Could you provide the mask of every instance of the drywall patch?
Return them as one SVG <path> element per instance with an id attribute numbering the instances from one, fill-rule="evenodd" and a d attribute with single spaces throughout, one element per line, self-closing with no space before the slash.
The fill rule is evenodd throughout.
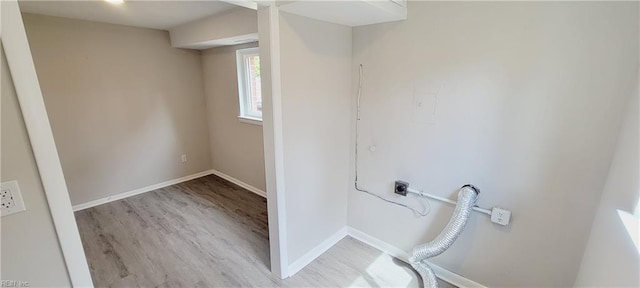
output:
<path id="1" fill-rule="evenodd" d="M 431 93 L 419 92 L 414 90 L 413 97 L 413 103 L 414 105 L 411 120 L 417 123 L 428 124 L 435 124 L 436 120 L 436 113 L 438 98 L 438 93 Z"/>

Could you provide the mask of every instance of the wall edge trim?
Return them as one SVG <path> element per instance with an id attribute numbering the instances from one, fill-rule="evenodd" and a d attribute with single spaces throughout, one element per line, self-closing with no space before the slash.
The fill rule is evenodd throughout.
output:
<path id="1" fill-rule="evenodd" d="M 288 266 L 289 276 L 290 278 L 327 251 L 331 248 L 341 240 L 348 235 L 348 227 L 343 227 L 335 233 L 315 247 L 310 250 L 297 260 Z"/>

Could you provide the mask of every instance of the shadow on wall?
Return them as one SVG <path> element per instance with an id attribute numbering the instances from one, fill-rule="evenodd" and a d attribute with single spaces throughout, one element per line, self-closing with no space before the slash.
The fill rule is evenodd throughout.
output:
<path id="1" fill-rule="evenodd" d="M 232 176 L 241 181 L 266 192 L 266 184 L 263 136 L 262 126 L 246 123 L 239 121 L 239 100 L 236 50 L 257 47 L 258 43 L 245 44 L 202 50 L 201 59 L 204 82 L 204 91 L 207 104 L 207 116 L 210 141 L 211 160 L 213 169 Z"/>
<path id="2" fill-rule="evenodd" d="M 321 21 L 285 12 L 280 12 L 281 16 L 280 21 L 284 22 L 290 31 L 296 35 L 295 39 L 300 40 L 298 44 L 304 45 L 304 50 L 320 57 L 327 57 L 335 59 L 344 59 L 344 50 L 341 46 L 335 45 L 327 45 L 326 38 L 311 36 L 308 34 L 314 25 L 313 23 L 319 23 L 328 31 L 335 31 L 335 33 L 340 33 L 339 31 L 344 30 L 345 26 Z M 293 60 L 301 55 L 292 55 L 289 54 Z M 301 25 L 301 23 L 309 23 L 306 25 Z M 326 32 L 332 35 L 335 34 L 330 32 Z M 289 37 L 283 39 L 286 41 Z M 292 52 L 296 52 L 293 49 Z"/>

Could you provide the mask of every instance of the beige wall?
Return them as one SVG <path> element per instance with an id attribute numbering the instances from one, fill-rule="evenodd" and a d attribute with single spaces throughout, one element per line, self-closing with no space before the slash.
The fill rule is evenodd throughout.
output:
<path id="1" fill-rule="evenodd" d="M 262 126 L 240 122 L 238 118 L 239 112 L 239 105 L 238 86 L 236 69 L 236 49 L 256 47 L 257 43 L 216 48 L 202 51 L 202 64 L 208 113 L 207 113 L 209 128 L 212 168 L 266 192 L 265 183 L 265 171 Z"/>
<path id="2" fill-rule="evenodd" d="M 352 84 L 357 85 L 357 64 L 365 66 L 363 89 L 360 143 L 360 184 L 380 195 L 420 207 L 420 202 L 392 194 L 393 180 L 408 180 L 415 188 L 454 199 L 457 188 L 471 182 L 481 189 L 479 205 L 485 207 L 497 206 L 513 209 L 513 218 L 509 228 L 492 224 L 486 215 L 475 213 L 457 242 L 445 253 L 433 259 L 433 263 L 487 286 L 567 287 L 573 285 L 588 237 L 596 206 L 607 176 L 627 99 L 637 82 L 639 22 L 638 3 L 568 2 L 410 2 L 407 21 L 354 28 Z M 431 200 L 431 214 L 421 218 L 404 209 L 352 190 L 349 195 L 349 225 L 409 252 L 415 244 L 427 242 L 439 233 L 452 213 L 452 206 Z M 416 108 L 419 97 L 425 99 L 422 104 L 436 103 L 435 109 Z M 378 147 L 373 153 L 367 148 L 373 145 Z"/>
<path id="3" fill-rule="evenodd" d="M 352 28 L 320 21 L 281 12 L 280 23 L 280 37 L 282 108 L 284 159 L 285 202 L 287 222 L 289 264 L 293 264 L 309 251 L 346 226 L 350 132 L 349 121 L 351 115 L 350 109 Z"/>
<path id="4" fill-rule="evenodd" d="M 170 48 L 168 32 L 29 14 L 23 16 L 35 64 L 72 202 L 74 205 L 211 169 L 211 163 L 200 57 L 199 51 Z M 180 154 L 187 154 L 188 162 L 181 163 Z"/>
<path id="5" fill-rule="evenodd" d="M 66 287 L 70 286 L 70 281 L 54 227 L 44 192 L 18 102 L 10 74 L 3 51 L 1 61 L 1 124 L 0 133 L 1 161 L 0 174 L 2 182 L 17 180 L 19 184 L 26 209 L 26 211 L 2 217 L 0 222 L 1 230 L 1 270 L 2 280 L 16 280 L 27 281 L 31 287 Z"/>
<path id="6" fill-rule="evenodd" d="M 640 287 L 640 253 L 638 243 L 634 244 L 633 239 L 638 239 L 640 232 L 638 218 L 640 214 L 640 176 L 639 158 L 640 140 L 639 91 L 637 86 L 628 105 L 625 120 L 618 141 L 615 154 L 593 224 L 588 242 L 575 285 L 581 287 L 587 286 L 596 287 Z"/>

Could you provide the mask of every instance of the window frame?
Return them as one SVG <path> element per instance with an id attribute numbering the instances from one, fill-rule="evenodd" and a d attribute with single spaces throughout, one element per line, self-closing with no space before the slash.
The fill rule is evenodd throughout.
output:
<path id="1" fill-rule="evenodd" d="M 236 50 L 237 78 L 238 82 L 239 114 L 238 118 L 240 122 L 258 125 L 262 125 L 262 113 L 258 114 L 247 111 L 251 101 L 251 89 L 249 79 L 249 72 L 247 64 L 245 60 L 247 56 L 259 56 L 259 47 L 253 47 Z"/>

